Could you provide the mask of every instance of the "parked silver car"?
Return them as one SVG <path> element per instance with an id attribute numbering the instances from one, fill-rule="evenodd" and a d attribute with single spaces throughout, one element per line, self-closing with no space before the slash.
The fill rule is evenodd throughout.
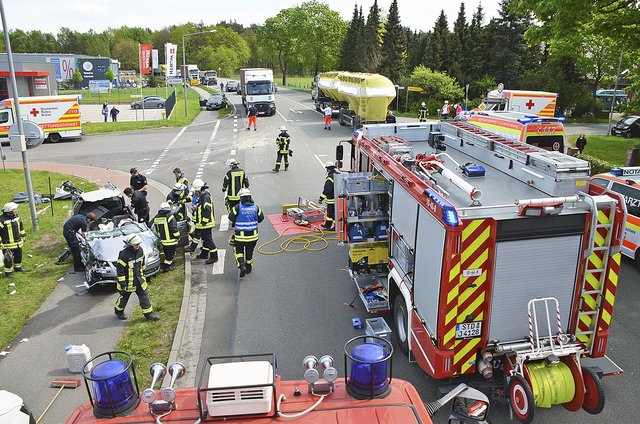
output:
<path id="1" fill-rule="evenodd" d="M 143 108 L 143 102 L 145 109 L 155 109 L 153 108 L 161 109 L 165 107 L 165 99 L 157 96 L 144 96 L 143 100 L 137 101 L 131 103 L 131 109 L 139 109 Z"/>

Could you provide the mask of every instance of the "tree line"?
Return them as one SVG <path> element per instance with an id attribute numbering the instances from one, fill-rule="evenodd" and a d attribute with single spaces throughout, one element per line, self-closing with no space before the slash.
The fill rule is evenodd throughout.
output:
<path id="1" fill-rule="evenodd" d="M 83 33 L 63 27 L 56 35 L 39 31 L 11 30 L 10 35 L 13 52 L 71 53 L 110 57 L 120 60 L 122 69 L 137 69 L 139 43 L 149 43 L 159 50 L 160 60 L 164 64 L 164 42 L 178 44 L 178 58 L 181 63 L 183 34 L 215 30 L 216 32 L 184 37 L 186 62 L 197 64 L 200 69 L 220 69 L 223 75 L 235 75 L 240 67 L 269 67 L 278 70 L 285 85 L 288 75 L 312 76 L 322 71 L 339 70 L 381 73 L 399 85 L 416 85 L 425 91 L 412 99 L 416 102 L 425 99 L 438 103 L 445 99 L 460 101 L 468 97 L 472 104 L 501 82 L 508 88 L 559 92 L 557 110 L 576 115 L 598 111 L 594 90 L 612 86 L 618 73 L 619 57 L 621 69 L 630 69 L 623 82 L 632 84 L 628 89 L 632 94 L 639 91 L 638 65 L 640 57 L 640 4 L 633 0 L 502 0 L 496 17 L 486 21 L 484 9 L 480 6 L 470 13 L 462 2 L 452 26 L 443 10 L 428 31 L 416 31 L 402 25 L 397 0 L 393 0 L 388 10 L 382 10 L 376 0 L 367 11 L 356 4 L 350 21 L 346 21 L 326 4 L 313 0 L 283 10 L 260 25 L 245 26 L 232 21 L 209 25 L 202 23 L 186 23 L 157 30 L 125 26 L 100 32 L 90 31 Z M 640 110 L 640 100 L 637 96 L 629 108 Z"/>

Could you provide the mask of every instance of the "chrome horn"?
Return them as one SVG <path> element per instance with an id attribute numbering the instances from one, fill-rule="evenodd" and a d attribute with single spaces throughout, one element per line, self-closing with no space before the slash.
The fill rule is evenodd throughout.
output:
<path id="1" fill-rule="evenodd" d="M 175 362 L 170 364 L 168 368 L 169 375 L 172 377 L 170 383 L 168 387 L 162 389 L 161 394 L 162 399 L 167 402 L 173 402 L 177 396 L 173 387 L 177 379 L 178 379 L 184 376 L 186 372 L 186 368 L 181 362 Z"/>
<path id="2" fill-rule="evenodd" d="M 336 381 L 338 376 L 337 371 L 334 366 L 334 361 L 332 357 L 328 355 L 323 355 L 319 360 L 321 367 L 323 370 L 323 376 L 327 381 L 332 382 Z"/>
<path id="3" fill-rule="evenodd" d="M 156 393 L 153 387 L 156 385 L 157 381 L 162 379 L 166 374 L 167 370 L 165 366 L 161 363 L 155 363 L 150 366 L 149 370 L 152 378 L 151 386 L 143 391 L 141 397 L 142 401 L 146 403 L 152 403 L 156 398 Z"/>

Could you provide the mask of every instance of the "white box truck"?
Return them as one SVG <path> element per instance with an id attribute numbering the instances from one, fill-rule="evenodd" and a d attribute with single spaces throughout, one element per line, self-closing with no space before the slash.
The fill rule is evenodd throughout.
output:
<path id="1" fill-rule="evenodd" d="M 256 107 L 259 115 L 273 115 L 276 113 L 275 94 L 275 87 L 273 77 L 273 70 L 265 68 L 245 68 L 240 70 L 241 93 L 243 104 L 246 110 L 252 105 Z"/>

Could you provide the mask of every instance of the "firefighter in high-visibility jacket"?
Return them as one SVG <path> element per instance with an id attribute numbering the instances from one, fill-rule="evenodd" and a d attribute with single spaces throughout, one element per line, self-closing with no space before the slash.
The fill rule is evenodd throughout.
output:
<path id="1" fill-rule="evenodd" d="M 419 110 L 418 116 L 419 120 L 419 122 L 424 122 L 427 120 L 428 116 L 428 110 L 425 102 L 422 102 L 420 107 Z"/>
<path id="2" fill-rule="evenodd" d="M 234 252 L 237 265 L 240 271 L 240 277 L 244 277 L 248 273 L 252 273 L 253 259 L 253 253 L 258 240 L 258 224 L 264 220 L 264 215 L 262 211 L 253 201 L 251 197 L 251 193 L 248 189 L 244 188 L 239 192 L 240 202 L 229 212 L 229 220 L 235 224 L 235 231 Z"/>
<path id="3" fill-rule="evenodd" d="M 180 235 L 177 225 L 176 219 L 171 212 L 171 205 L 166 202 L 162 202 L 159 211 L 153 220 L 153 227 L 160 240 L 164 254 L 164 260 L 162 264 L 162 270 L 165 272 L 175 269 L 172 265 L 173 260 L 175 256 L 177 246 Z"/>
<path id="4" fill-rule="evenodd" d="M 226 194 L 225 203 L 229 213 L 239 202 L 240 198 L 238 194 L 242 188 L 249 188 L 249 180 L 246 174 L 246 172 L 239 167 L 239 163 L 234 159 L 229 159 L 227 162 L 231 169 L 225 175 L 222 186 L 222 192 Z"/>
<path id="5" fill-rule="evenodd" d="M 192 235 L 192 243 L 184 250 L 187 252 L 194 252 L 200 242 L 202 242 L 202 249 L 200 253 L 196 258 L 199 259 L 207 259 L 205 264 L 212 264 L 218 261 L 218 250 L 212 238 L 212 230 L 215 225 L 215 213 L 210 193 L 208 191 L 208 186 L 202 180 L 196 179 L 193 183 L 193 187 L 195 192 L 194 196 L 198 198 L 195 207 L 193 217 L 193 221 L 195 225 L 195 230 Z"/>
<path id="6" fill-rule="evenodd" d="M 124 311 L 129 299 L 131 293 L 135 292 L 137 296 L 144 316 L 146 320 L 156 321 L 160 318 L 153 311 L 150 298 L 147 292 L 147 282 L 144 273 L 146 265 L 144 252 L 141 246 L 142 240 L 138 234 L 132 234 L 127 237 L 126 241 L 127 247 L 120 251 L 116 265 L 117 275 L 117 288 L 119 295 L 114 308 L 115 314 L 120 320 L 126 320 L 127 317 Z"/>
<path id="7" fill-rule="evenodd" d="M 177 213 L 176 217 L 180 221 L 187 219 L 187 213 L 186 204 L 191 202 L 188 190 L 184 184 L 177 182 L 169 193 L 166 198 L 166 202 L 170 204 L 179 204 L 180 208 Z"/>
<path id="8" fill-rule="evenodd" d="M 292 150 L 290 150 L 290 136 L 287 132 L 287 128 L 284 126 L 280 126 L 280 133 L 276 139 L 277 151 L 277 156 L 275 166 L 275 168 L 271 170 L 278 173 L 282 162 L 284 162 L 284 171 L 288 170 L 289 164 L 289 157 L 292 153 Z"/>
<path id="9" fill-rule="evenodd" d="M 323 191 L 319 199 L 320 204 L 325 200 L 327 206 L 325 223 L 321 226 L 326 229 L 333 229 L 335 224 L 335 207 L 334 184 L 334 174 L 337 173 L 335 164 L 333 161 L 329 161 L 324 165 L 327 172 Z"/>
<path id="10" fill-rule="evenodd" d="M 10 202 L 4 205 L 0 219 L 0 245 L 4 258 L 4 268 L 5 276 L 9 278 L 13 278 L 13 272 L 23 272 L 22 263 L 22 258 L 23 254 L 22 249 L 26 235 L 23 222 L 17 213 L 18 203 Z"/>

